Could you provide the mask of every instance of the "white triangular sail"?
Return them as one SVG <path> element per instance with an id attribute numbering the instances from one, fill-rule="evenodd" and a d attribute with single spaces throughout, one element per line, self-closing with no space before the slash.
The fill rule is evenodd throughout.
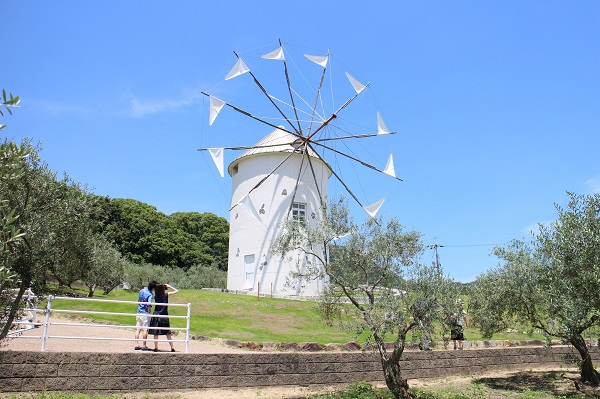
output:
<path id="1" fill-rule="evenodd" d="M 258 221 L 261 222 L 261 220 L 259 214 L 256 210 L 248 194 L 247 194 L 236 204 L 238 205 L 243 209 L 251 216 Z"/>
<path id="2" fill-rule="evenodd" d="M 367 206 L 363 206 L 363 208 L 373 219 L 383 204 L 385 200 L 385 197 L 372 204 Z"/>
<path id="3" fill-rule="evenodd" d="M 223 176 L 224 178 L 224 158 L 223 154 L 224 148 L 208 148 L 208 150 L 222 178 Z"/>
<path id="4" fill-rule="evenodd" d="M 332 238 L 333 241 L 337 241 L 342 239 L 350 235 L 352 233 L 350 232 L 346 232 Z"/>
<path id="5" fill-rule="evenodd" d="M 377 112 L 377 115 L 378 135 L 382 135 L 391 133 L 391 131 L 389 130 L 379 112 Z"/>
<path id="6" fill-rule="evenodd" d="M 356 92 L 358 94 L 367 86 L 365 85 L 364 85 L 352 76 L 347 72 L 346 71 L 346 75 Z"/>
<path id="7" fill-rule="evenodd" d="M 219 113 L 223 107 L 225 103 L 225 102 L 215 97 L 209 95 L 210 101 L 209 126 L 210 125 L 211 127 L 213 123 Z"/>
<path id="8" fill-rule="evenodd" d="M 262 56 L 263 59 L 280 60 L 285 61 L 284 52 L 283 53 L 283 48 L 280 46 L 279 48 Z"/>
<path id="9" fill-rule="evenodd" d="M 324 68 L 326 68 L 328 61 L 329 56 L 318 56 L 306 54 L 304 54 L 304 56 L 313 62 L 323 67 Z"/>
<path id="10" fill-rule="evenodd" d="M 238 58 L 238 60 L 235 65 L 225 78 L 225 80 L 229 80 L 230 79 L 238 76 L 250 71 L 250 70 L 246 65 L 241 58 Z"/>
<path id="11" fill-rule="evenodd" d="M 383 172 L 384 173 L 392 177 L 396 178 L 395 170 L 394 168 L 393 157 L 391 153 L 390 153 L 386 166 Z"/>

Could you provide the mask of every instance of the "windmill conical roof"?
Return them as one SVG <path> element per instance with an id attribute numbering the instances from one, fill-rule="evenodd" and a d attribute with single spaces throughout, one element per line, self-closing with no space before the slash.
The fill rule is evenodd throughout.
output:
<path id="1" fill-rule="evenodd" d="M 250 157 L 259 156 L 262 154 L 275 153 L 290 153 L 295 151 L 300 154 L 301 150 L 295 150 L 298 138 L 292 134 L 278 128 L 270 133 L 255 144 L 249 149 L 244 152 L 231 163 L 228 168 L 228 173 L 233 176 L 232 170 L 242 159 Z M 315 151 L 308 147 L 308 155 L 312 157 L 320 160 L 320 158 Z"/>

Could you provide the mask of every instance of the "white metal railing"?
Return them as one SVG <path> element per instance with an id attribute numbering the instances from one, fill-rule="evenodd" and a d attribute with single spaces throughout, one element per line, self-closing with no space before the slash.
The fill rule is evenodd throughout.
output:
<path id="1" fill-rule="evenodd" d="M 60 326 L 95 327 L 128 328 L 141 329 L 149 330 L 151 327 L 138 327 L 135 325 L 118 325 L 95 323 L 83 323 L 54 321 L 50 321 L 50 317 L 53 313 L 74 314 L 107 315 L 128 316 L 135 317 L 139 315 L 138 313 L 107 312 L 75 309 L 61 309 L 56 307 L 54 302 L 58 300 L 92 302 L 100 302 L 119 303 L 137 305 L 143 304 L 147 305 L 156 306 L 187 307 L 187 313 L 185 316 L 177 315 L 159 315 L 149 314 L 148 316 L 152 318 L 156 317 L 174 319 L 186 319 L 186 327 L 152 327 L 153 330 L 166 330 L 185 331 L 185 339 L 172 339 L 173 342 L 185 342 L 185 352 L 189 354 L 190 329 L 191 307 L 191 303 L 184 304 L 168 303 L 155 303 L 89 298 L 55 297 L 51 294 L 47 299 L 47 305 L 45 309 L 30 309 L 32 311 L 45 314 L 45 321 L 41 323 L 29 321 L 16 323 L 29 325 L 30 329 L 43 326 L 43 332 L 41 337 L 37 336 L 29 336 L 20 334 L 14 336 L 20 338 L 33 338 L 42 340 L 42 345 L 41 350 L 45 352 L 47 339 L 70 339 L 93 340 L 124 341 L 139 341 L 135 338 L 107 337 L 99 337 L 66 335 L 50 335 L 50 326 Z M 157 340 L 149 338 L 145 341 L 155 342 Z M 19 329 L 18 332 L 26 331 L 26 329 Z"/>

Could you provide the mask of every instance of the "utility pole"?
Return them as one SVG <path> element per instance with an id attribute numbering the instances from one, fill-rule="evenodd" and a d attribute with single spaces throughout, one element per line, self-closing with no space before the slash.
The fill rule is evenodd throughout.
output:
<path id="1" fill-rule="evenodd" d="M 435 243 L 427 246 L 428 248 L 433 249 L 435 250 L 435 254 L 436 260 L 435 265 L 439 273 L 441 270 L 439 258 L 438 249 L 439 247 L 443 247 L 445 246 Z"/>

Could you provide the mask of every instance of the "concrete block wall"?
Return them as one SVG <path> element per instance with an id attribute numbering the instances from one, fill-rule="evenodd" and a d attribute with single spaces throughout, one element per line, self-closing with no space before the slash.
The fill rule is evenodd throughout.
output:
<path id="1" fill-rule="evenodd" d="M 0 351 L 0 392 L 51 391 L 100 392 L 123 391 L 152 391 L 184 389 L 256 387 L 291 385 L 329 385 L 349 383 L 360 381 L 384 382 L 378 354 L 354 352 L 288 353 L 276 352 L 249 352 L 245 354 L 126 353 L 120 354 L 98 353 Z M 437 350 L 429 352 L 408 351 L 403 354 L 402 368 L 406 378 L 412 379 L 435 378 L 453 375 L 476 375 L 497 370 L 526 370 L 544 366 L 561 366 L 565 354 L 575 354 L 573 347 L 562 346 L 546 349 L 541 347 L 499 348 L 456 351 L 448 350 Z M 593 347 L 594 359 L 600 359 L 599 347 Z"/>

